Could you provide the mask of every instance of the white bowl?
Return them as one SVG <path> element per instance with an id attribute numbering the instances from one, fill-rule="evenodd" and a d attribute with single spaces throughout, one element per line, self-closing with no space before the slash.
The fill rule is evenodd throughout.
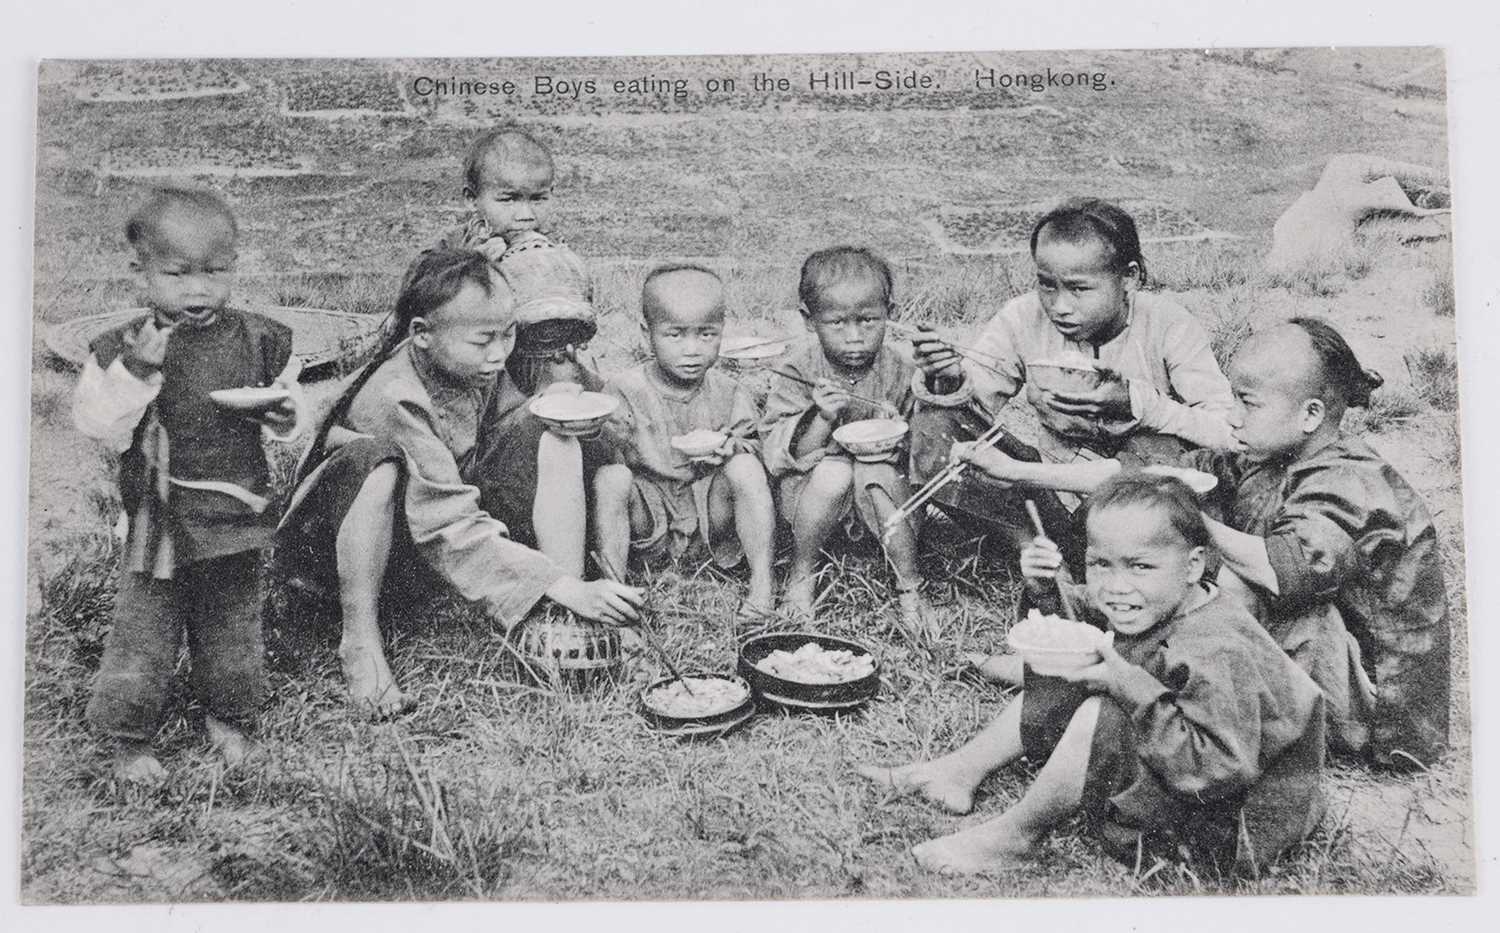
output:
<path id="1" fill-rule="evenodd" d="M 1080 355 L 1075 357 L 1051 358 L 1025 363 L 1026 380 L 1038 388 L 1049 392 L 1086 392 L 1098 387 L 1102 380 L 1102 375 L 1087 358 Z"/>
<path id="2" fill-rule="evenodd" d="M 214 403 L 224 408 L 236 411 L 251 412 L 269 410 L 291 397 L 291 393 L 286 387 L 243 387 L 209 391 L 209 397 Z"/>
<path id="3" fill-rule="evenodd" d="M 699 429 L 672 438 L 668 441 L 673 448 L 692 460 L 711 456 L 721 449 L 729 438 L 724 432 L 706 429 Z"/>
<path id="4" fill-rule="evenodd" d="M 588 436 L 598 431 L 602 424 L 619 406 L 619 398 L 603 393 L 582 391 L 578 392 L 547 392 L 532 399 L 528 406 L 529 411 L 547 424 L 549 429 L 560 435 L 577 437 Z"/>
<path id="5" fill-rule="evenodd" d="M 1212 474 L 1194 469 L 1167 465 L 1150 465 L 1143 468 L 1143 472 L 1150 474 L 1168 476 L 1178 479 L 1184 483 L 1198 495 L 1204 495 L 1215 489 L 1218 483 L 1217 477 Z"/>
<path id="6" fill-rule="evenodd" d="M 1007 635 L 1011 647 L 1021 655 L 1023 660 L 1035 673 L 1047 676 L 1057 676 L 1075 672 L 1099 662 L 1101 657 L 1097 646 L 1109 636 L 1092 626 L 1053 616 L 1043 616 L 1033 610 L 1029 616 L 1011 628 Z"/>
<path id="7" fill-rule="evenodd" d="M 909 430 L 906 422 L 899 419 L 877 418 L 855 421 L 846 424 L 833 431 L 833 440 L 856 458 L 863 461 L 877 461 L 886 459 L 899 445 Z"/>

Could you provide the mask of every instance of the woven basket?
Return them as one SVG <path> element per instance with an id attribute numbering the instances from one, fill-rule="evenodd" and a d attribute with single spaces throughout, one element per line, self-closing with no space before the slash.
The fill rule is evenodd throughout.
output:
<path id="1" fill-rule="evenodd" d="M 621 643 L 616 629 L 607 625 L 585 621 L 568 612 L 558 611 L 530 618 L 521 624 L 513 636 L 520 654 L 527 664 L 537 671 L 586 678 L 611 671 L 620 665 L 622 657 Z"/>

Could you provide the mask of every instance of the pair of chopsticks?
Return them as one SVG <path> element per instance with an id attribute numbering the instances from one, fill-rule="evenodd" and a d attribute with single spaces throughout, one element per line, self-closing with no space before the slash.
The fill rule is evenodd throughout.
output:
<path id="1" fill-rule="evenodd" d="M 925 505 L 940 490 L 960 477 L 969 465 L 969 461 L 955 461 L 949 463 L 887 517 L 883 527 L 882 540 L 886 540 L 900 524 Z M 974 441 L 976 448 L 993 446 L 1006 434 L 1005 429 L 998 423 L 993 425 Z"/>
<path id="2" fill-rule="evenodd" d="M 908 336 L 940 341 L 956 354 L 966 358 L 983 368 L 998 374 L 1005 374 L 994 364 L 1005 364 L 1009 362 L 996 355 L 970 347 L 954 343 L 931 330 L 924 330 L 917 326 L 895 321 L 888 321 L 886 326 Z"/>
<path id="3" fill-rule="evenodd" d="M 657 653 L 674 679 L 681 682 L 689 695 L 695 695 L 689 683 L 678 670 L 654 634 L 642 620 L 636 626 L 652 649 Z M 598 551 L 590 551 L 591 558 L 608 579 L 623 584 L 624 580 L 612 563 Z"/>
<path id="4" fill-rule="evenodd" d="M 1066 563 L 1060 565 L 1056 574 L 1053 578 L 1062 607 L 1067 618 L 1075 622 L 1079 621 L 1076 611 L 1070 596 L 1067 592 L 1065 578 L 1068 574 Z M 1034 500 L 1028 499 L 1024 502 L 1026 510 L 1030 518 L 1037 535 L 1044 538 L 1047 536 Z"/>
<path id="5" fill-rule="evenodd" d="M 873 406 L 878 410 L 895 409 L 895 405 L 889 402 L 858 394 L 845 390 L 844 394 L 848 395 L 850 399 Z M 788 380 L 811 388 L 817 385 L 816 381 L 779 369 L 773 368 L 769 370 L 772 374 Z"/>

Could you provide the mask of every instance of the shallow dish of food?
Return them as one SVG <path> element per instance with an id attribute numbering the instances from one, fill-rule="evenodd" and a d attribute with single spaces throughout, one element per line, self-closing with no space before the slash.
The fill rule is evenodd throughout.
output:
<path id="1" fill-rule="evenodd" d="M 1007 636 L 1010 646 L 1021 655 L 1023 660 L 1037 674 L 1055 676 L 1074 672 L 1101 661 L 1098 646 L 1110 636 L 1092 626 L 1053 615 L 1044 615 L 1033 608 L 1028 616 L 1010 629 Z"/>
<path id="2" fill-rule="evenodd" d="M 752 364 L 766 361 L 783 355 L 789 346 L 785 339 L 751 336 L 723 337 L 719 352 L 721 358 L 735 363 Z"/>
<path id="3" fill-rule="evenodd" d="M 550 430 L 565 436 L 583 437 L 590 436 L 598 431 L 609 416 L 618 408 L 619 399 L 611 395 L 588 391 L 568 392 L 546 392 L 531 400 L 528 406 L 529 411 L 547 424 Z"/>
<path id="4" fill-rule="evenodd" d="M 669 442 L 673 449 L 681 453 L 691 460 L 696 460 L 711 456 L 721 449 L 729 438 L 724 432 L 707 429 L 698 429 L 687 433 L 670 438 Z"/>
<path id="5" fill-rule="evenodd" d="M 1167 465 L 1150 465 L 1143 468 L 1143 472 L 1154 475 L 1170 476 L 1180 480 L 1201 497 L 1215 489 L 1218 483 L 1217 477 L 1212 474 L 1194 469 Z"/>
<path id="6" fill-rule="evenodd" d="M 291 393 L 287 388 L 276 386 L 271 387 L 241 387 L 209 391 L 209 397 L 216 405 L 229 410 L 241 412 L 253 412 L 266 411 L 277 406 L 291 397 Z"/>
<path id="7" fill-rule="evenodd" d="M 1103 375 L 1096 367 L 1092 360 L 1081 354 L 1069 354 L 1025 363 L 1027 381 L 1044 391 L 1057 392 L 1085 392 L 1097 388 L 1102 381 Z"/>
<path id="8" fill-rule="evenodd" d="M 764 634 L 747 640 L 740 648 L 738 670 L 760 700 L 787 708 L 820 711 L 847 711 L 863 706 L 877 693 L 879 685 L 879 664 L 871 651 L 859 643 L 829 635 L 801 632 Z"/>
<path id="9" fill-rule="evenodd" d="M 682 681 L 669 677 L 652 682 L 640 692 L 641 714 L 656 732 L 680 737 L 706 738 L 721 736 L 747 721 L 754 713 L 754 702 L 750 686 L 741 677 L 709 672 L 688 672 Z"/>
<path id="10" fill-rule="evenodd" d="M 885 459 L 898 447 L 908 431 L 908 425 L 904 420 L 889 418 L 874 418 L 850 422 L 837 428 L 832 435 L 836 443 L 857 459 L 865 461 L 877 461 Z"/>

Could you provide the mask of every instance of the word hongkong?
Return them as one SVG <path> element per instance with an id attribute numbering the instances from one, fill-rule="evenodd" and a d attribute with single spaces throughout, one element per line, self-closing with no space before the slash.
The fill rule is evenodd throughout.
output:
<path id="1" fill-rule="evenodd" d="M 1049 67 L 1045 71 L 1012 73 L 1000 72 L 992 68 L 975 70 L 975 88 L 980 90 L 1011 89 L 1039 92 L 1052 88 L 1081 88 L 1102 91 L 1115 84 L 1105 72 L 1058 72 Z"/>

